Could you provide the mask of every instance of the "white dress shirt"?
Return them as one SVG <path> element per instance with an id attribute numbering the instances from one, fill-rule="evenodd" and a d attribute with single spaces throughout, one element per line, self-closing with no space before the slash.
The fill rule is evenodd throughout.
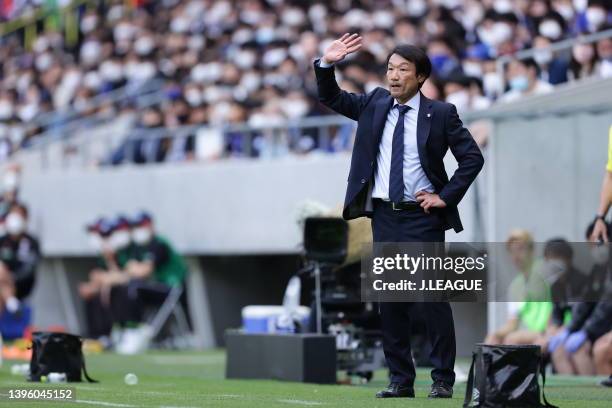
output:
<path id="1" fill-rule="evenodd" d="M 416 201 L 415 194 L 420 191 L 434 192 L 435 190 L 422 168 L 419 156 L 417 142 L 417 123 L 420 104 L 420 91 L 404 104 L 411 107 L 404 117 L 404 157 L 403 162 L 404 196 L 403 201 Z M 387 116 L 379 148 L 377 159 L 377 166 L 372 193 L 372 198 L 378 198 L 389 201 L 389 184 L 393 134 L 399 117 L 399 111 L 396 106 L 400 102 L 396 101 Z M 327 69 L 335 64 L 327 64 L 319 59 L 319 66 Z"/>
<path id="2" fill-rule="evenodd" d="M 434 188 L 422 169 L 417 144 L 417 123 L 420 104 L 420 91 L 415 96 L 404 104 L 410 107 L 404 117 L 404 153 L 403 164 L 404 194 L 404 201 L 416 201 L 415 194 L 420 191 L 434 192 Z M 387 116 L 379 148 L 377 159 L 377 166 L 374 185 L 371 197 L 389 200 L 389 184 L 393 134 L 399 117 L 399 111 L 396 106 L 400 103 L 396 101 Z"/>

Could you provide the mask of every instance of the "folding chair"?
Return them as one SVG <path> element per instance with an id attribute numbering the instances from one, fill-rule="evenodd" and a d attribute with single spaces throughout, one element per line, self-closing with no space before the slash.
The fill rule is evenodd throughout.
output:
<path id="1" fill-rule="evenodd" d="M 185 341 L 185 339 L 190 339 L 192 334 L 189 322 L 182 300 L 184 299 L 185 292 L 183 284 L 171 288 L 157 311 L 146 316 L 145 313 L 145 320 L 151 329 L 151 339 L 156 339 L 165 327 L 169 327 L 169 335 L 171 343 L 174 347 L 186 348 L 191 345 L 189 341 Z M 146 288 L 139 288 L 139 291 L 146 291 Z"/>

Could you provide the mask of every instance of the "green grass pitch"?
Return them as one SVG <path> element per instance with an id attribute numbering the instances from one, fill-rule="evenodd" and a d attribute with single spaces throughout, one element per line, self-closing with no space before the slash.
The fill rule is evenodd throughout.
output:
<path id="1" fill-rule="evenodd" d="M 76 403 L 46 402 L 16 402 L 6 400 L 7 388 L 20 386 L 39 387 L 43 385 L 27 383 L 19 376 L 11 375 L 10 368 L 15 362 L 5 361 L 0 371 L 0 387 L 4 395 L 0 397 L 0 407 L 103 407 L 120 408 L 153 407 L 159 408 L 222 407 L 266 408 L 271 407 L 340 407 L 344 408 L 405 407 L 461 407 L 466 384 L 457 384 L 453 400 L 430 400 L 426 398 L 430 384 L 428 370 L 418 370 L 416 385 L 417 399 L 379 400 L 374 398 L 375 391 L 386 385 L 386 372 L 382 370 L 377 372 L 372 382 L 366 385 L 319 385 L 257 380 L 224 380 L 225 355 L 223 351 L 205 352 L 152 352 L 145 355 L 126 357 L 108 353 L 86 356 L 88 371 L 92 377 L 101 381 L 97 384 L 81 383 L 68 385 L 76 388 Z M 612 389 L 598 386 L 599 377 L 568 377 L 552 376 L 547 378 L 546 393 L 550 402 L 564 408 L 592 408 L 612 406 Z M 131 386 L 124 384 L 124 375 L 131 372 L 139 377 L 139 385 Z M 461 365 L 467 370 L 467 362 Z"/>

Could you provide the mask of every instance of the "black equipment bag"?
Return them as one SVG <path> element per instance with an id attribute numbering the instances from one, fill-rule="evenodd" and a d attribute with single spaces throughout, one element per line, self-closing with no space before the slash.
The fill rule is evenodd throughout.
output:
<path id="1" fill-rule="evenodd" d="M 543 407 L 556 408 L 547 401 L 542 390 L 543 405 L 540 401 L 540 388 L 537 377 L 542 374 L 543 388 L 545 384 L 545 371 L 539 346 L 533 345 L 514 346 L 510 345 L 495 345 L 477 344 L 473 354 L 472 364 L 470 368 L 463 407 L 502 408 L 510 407 L 531 408 L 539 408 Z"/>
<path id="2" fill-rule="evenodd" d="M 90 382 L 98 382 L 88 376 L 82 351 L 82 341 L 81 337 L 71 334 L 55 332 L 34 332 L 32 335 L 32 355 L 30 363 L 30 372 L 29 381 L 40 381 L 42 376 L 46 376 L 50 373 L 54 372 L 59 373 L 65 373 L 68 382 L 81 382 L 81 371 L 83 371 L 85 378 Z"/>

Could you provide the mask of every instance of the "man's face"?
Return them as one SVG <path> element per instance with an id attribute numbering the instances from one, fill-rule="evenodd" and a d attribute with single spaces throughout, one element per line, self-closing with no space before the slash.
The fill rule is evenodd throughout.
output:
<path id="1" fill-rule="evenodd" d="M 386 76 L 389 86 L 389 91 L 394 98 L 403 103 L 413 96 L 419 90 L 419 83 L 424 82 L 425 78 L 423 74 L 417 75 L 415 64 L 409 61 L 397 54 L 393 54 L 389 59 Z"/>

